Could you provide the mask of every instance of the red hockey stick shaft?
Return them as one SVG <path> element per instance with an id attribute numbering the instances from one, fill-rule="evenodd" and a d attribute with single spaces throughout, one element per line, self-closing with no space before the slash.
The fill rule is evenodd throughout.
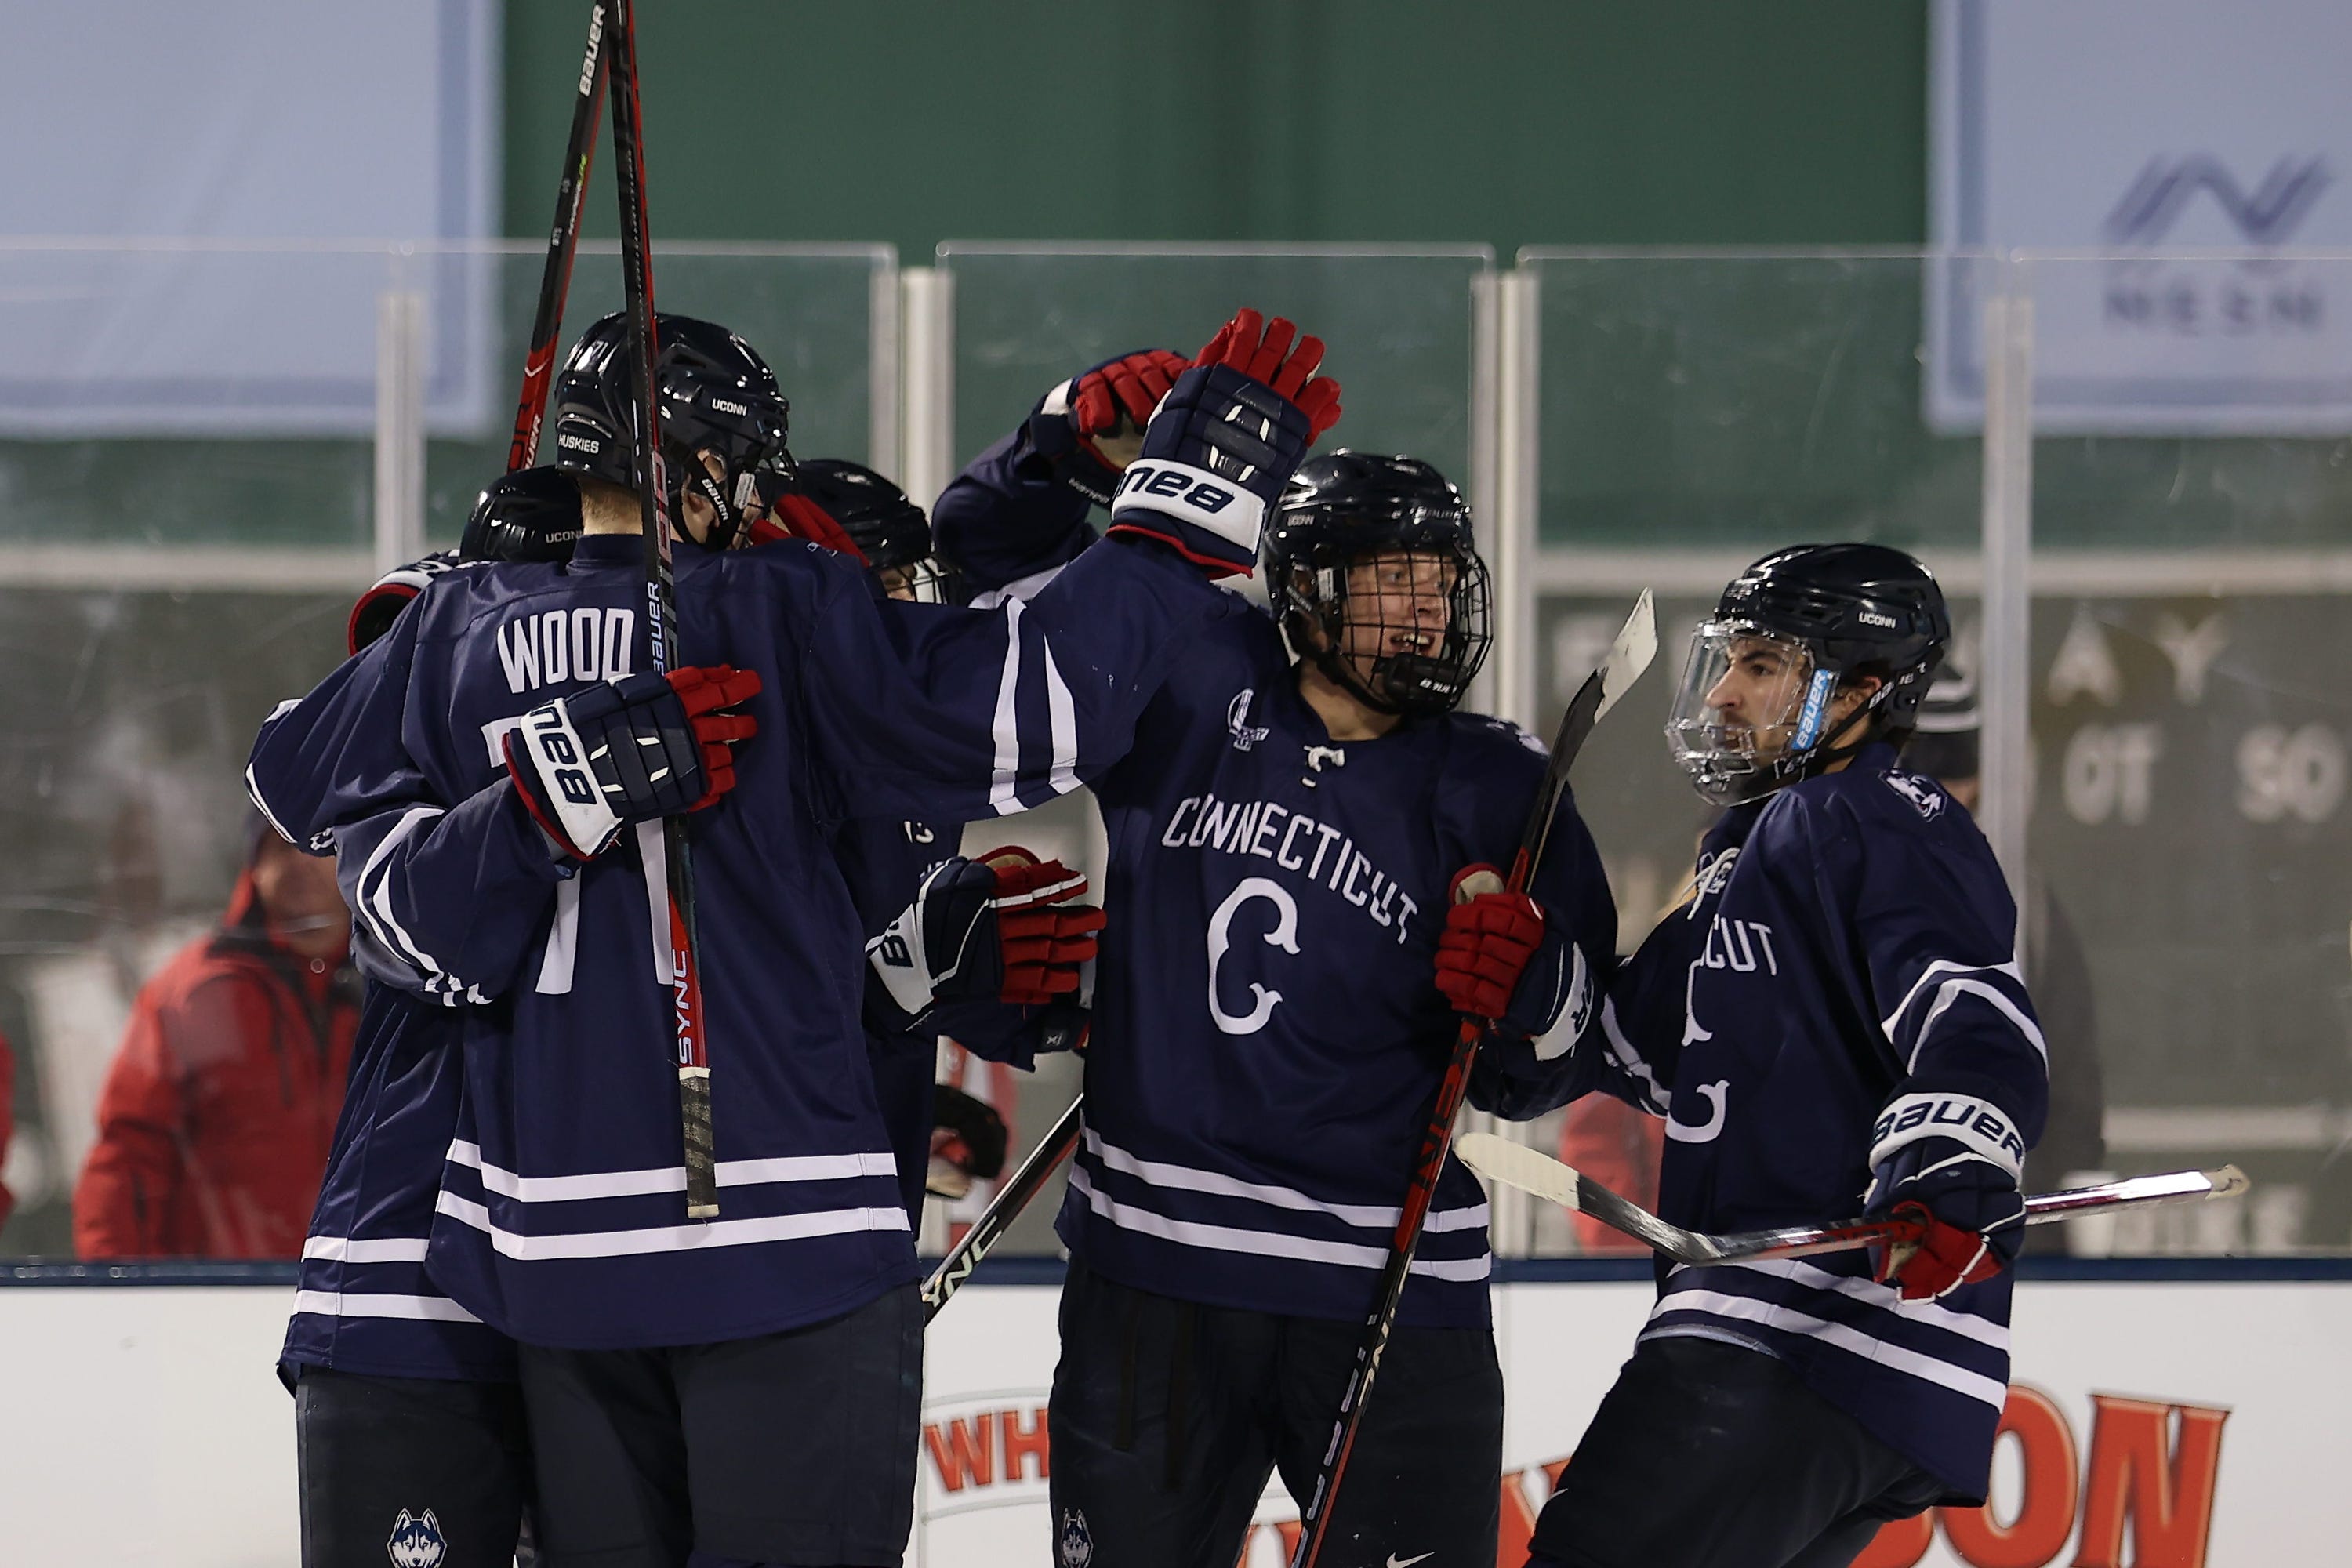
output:
<path id="1" fill-rule="evenodd" d="M 543 272 L 527 351 L 523 376 L 507 466 L 510 473 L 535 464 L 584 206 L 599 117 L 609 73 L 604 7 L 592 4 L 590 25 Z"/>

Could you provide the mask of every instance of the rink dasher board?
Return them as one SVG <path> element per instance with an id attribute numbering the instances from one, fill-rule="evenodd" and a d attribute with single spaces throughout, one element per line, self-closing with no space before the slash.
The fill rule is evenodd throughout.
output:
<path id="1" fill-rule="evenodd" d="M 12 1555 L 27 1562 L 89 1560 L 207 1568 L 295 1563 L 298 1529 L 291 1401 L 272 1373 L 289 1302 L 284 1282 L 168 1285 L 111 1279 L 102 1266 L 2 1270 L 0 1385 L 17 1418 L 0 1430 L 0 1498 L 10 1501 Z M 2163 1407 L 2168 1435 L 2193 1418 L 2219 1431 L 2206 1562 L 2326 1561 L 2343 1530 L 2330 1500 L 2344 1456 L 2342 1391 L 2352 1386 L 2352 1262 L 2281 1260 L 2042 1263 L 2018 1295 L 2015 1383 L 2033 1388 L 2070 1434 L 2077 1511 L 2089 1470 L 2100 1463 L 2098 1399 L 2116 1408 Z M 963 1294 L 931 1333 L 913 1564 L 986 1567 L 1045 1562 L 1052 1528 L 1041 1439 L 1055 1350 L 1054 1285 L 982 1283 Z M 1652 1297 L 1635 1265 L 1507 1264 L 1511 1281 L 1496 1288 L 1496 1334 L 1509 1394 L 1504 1468 L 1519 1506 L 1531 1516 L 1632 1343 Z M 2013 1514 L 2028 1462 L 2047 1480 L 2052 1454 L 2005 1438 L 1995 1469 L 1996 1515 Z M 1280 1560 L 1273 1521 L 1296 1516 L 1277 1484 L 1262 1503 L 1247 1563 Z M 1940 1532 L 1920 1563 L 1966 1564 Z M 230 1279 L 275 1270 L 260 1266 L 184 1272 Z M 1048 1280 L 1052 1267 L 1020 1266 L 997 1276 Z M 2051 1561 L 2071 1561 L 2080 1522 Z"/>

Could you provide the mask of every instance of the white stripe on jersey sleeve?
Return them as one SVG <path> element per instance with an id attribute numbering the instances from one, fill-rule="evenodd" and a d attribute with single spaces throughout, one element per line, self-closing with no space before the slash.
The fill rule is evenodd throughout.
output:
<path id="1" fill-rule="evenodd" d="M 303 1290 L 296 1292 L 294 1313 L 342 1318 L 397 1319 L 478 1324 L 482 1321 L 452 1300 L 444 1297 L 388 1294 L 337 1293 Z"/>
<path id="2" fill-rule="evenodd" d="M 1171 1163 L 1146 1161 L 1104 1140 L 1089 1127 L 1082 1134 L 1086 1148 L 1108 1169 L 1130 1175 L 1153 1185 L 1245 1199 L 1292 1211 L 1322 1213 L 1353 1227 L 1383 1230 L 1392 1229 L 1402 1216 L 1400 1207 L 1328 1204 L 1289 1187 L 1248 1182 L 1219 1173 Z M 1489 1206 L 1483 1201 L 1474 1205 L 1432 1212 L 1424 1221 L 1423 1231 L 1440 1232 L 1477 1227 L 1488 1222 Z"/>
<path id="3" fill-rule="evenodd" d="M 1643 1108 L 1663 1118 L 1668 1114 L 1672 1100 L 1671 1091 L 1664 1087 L 1624 1035 L 1615 1015 L 1612 999 L 1603 998 L 1601 1019 L 1606 1039 L 1623 1073 L 1640 1090 L 1645 1103 Z"/>
<path id="4" fill-rule="evenodd" d="M 1305 1238 L 1294 1235 L 1179 1220 L 1115 1201 L 1095 1188 L 1082 1166 L 1073 1165 L 1068 1180 L 1069 1188 L 1083 1194 L 1093 1212 L 1117 1226 L 1182 1246 L 1370 1269 L 1383 1268 L 1389 1256 L 1386 1247 Z M 1416 1259 L 1411 1266 L 1411 1273 L 1459 1282 L 1483 1281 L 1491 1276 L 1491 1255 L 1483 1252 L 1475 1258 L 1444 1261 Z"/>
<path id="5" fill-rule="evenodd" d="M 540 994 L 569 994 L 572 989 L 578 931 L 581 881 L 577 876 L 563 879 L 556 885 L 554 915 L 534 989 Z"/>
<path id="6" fill-rule="evenodd" d="M 1041 642 L 1053 757 L 1048 784 L 1055 795 L 1066 795 L 1077 787 L 1078 781 L 1075 771 L 1079 751 L 1075 702 L 1055 660 L 1050 644 Z"/>
<path id="7" fill-rule="evenodd" d="M 1024 604 L 1015 597 L 1003 603 L 1007 645 L 992 720 L 993 755 L 989 805 L 1000 816 L 1016 814 L 1021 808 L 1016 797 L 1020 743 L 1017 699 L 1020 670 L 1019 624 Z"/>
<path id="8" fill-rule="evenodd" d="M 1717 1318 L 1755 1324 L 1810 1338 L 1864 1359 L 1939 1385 L 2000 1410 L 2006 1406 L 2007 1384 L 1868 1335 L 1845 1324 L 1832 1322 L 1769 1301 L 1700 1289 L 1683 1289 L 1662 1296 L 1650 1313 L 1652 1325 L 1639 1338 L 1645 1339 L 1671 1332 L 1674 1325 L 1656 1326 L 1656 1319 L 1671 1312 L 1692 1311 Z"/>
<path id="9" fill-rule="evenodd" d="M 452 1005 L 461 1001 L 481 1003 L 488 1000 L 478 989 L 443 968 L 415 942 L 393 912 L 390 898 L 390 875 L 384 864 L 393 848 L 421 823 L 446 814 L 440 807 L 417 806 L 410 808 L 370 854 L 357 880 L 358 912 L 382 948 L 404 962 L 425 983 L 427 993 Z"/>
<path id="10" fill-rule="evenodd" d="M 484 1205 L 444 1192 L 436 1198 L 436 1210 L 488 1237 L 499 1254 L 522 1261 L 618 1257 L 691 1251 L 874 1231 L 907 1231 L 911 1227 L 904 1206 L 845 1208 L 781 1215 L 620 1230 L 525 1235 L 495 1225 Z"/>
<path id="11" fill-rule="evenodd" d="M 1990 1001 L 1999 1011 L 2005 1015 L 2035 1049 L 2047 1067 L 2048 1052 L 2045 1039 L 2033 1021 L 2008 996 L 1982 980 L 1958 978 L 1947 981 L 1938 988 L 1937 999 L 1924 1016 L 1906 1058 L 1906 1067 L 1915 1069 L 1918 1055 L 1936 1022 L 1965 994 L 1980 995 Z"/>

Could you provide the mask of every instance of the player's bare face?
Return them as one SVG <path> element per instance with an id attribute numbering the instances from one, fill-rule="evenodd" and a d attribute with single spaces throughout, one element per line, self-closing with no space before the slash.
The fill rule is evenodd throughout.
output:
<path id="1" fill-rule="evenodd" d="M 1444 651 L 1459 569 L 1449 557 L 1432 552 L 1386 551 L 1354 563 L 1347 569 L 1345 620 L 1340 649 L 1359 677 L 1370 683 L 1377 661 L 1406 653 L 1434 657 Z"/>

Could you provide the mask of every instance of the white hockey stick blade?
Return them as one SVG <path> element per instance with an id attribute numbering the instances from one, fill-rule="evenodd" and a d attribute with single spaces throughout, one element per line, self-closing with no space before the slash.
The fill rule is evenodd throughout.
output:
<path id="1" fill-rule="evenodd" d="M 1657 649 L 1653 592 L 1645 587 L 1631 615 L 1621 630 L 1602 665 L 1603 692 L 1594 720 L 1607 713 L 1653 661 Z"/>
<path id="2" fill-rule="evenodd" d="M 1467 1133 L 1455 1141 L 1454 1152 L 1464 1163 L 1488 1180 L 1526 1191 L 1600 1220 L 1679 1263 L 1704 1264 L 1750 1258 L 1791 1258 L 1917 1239 L 1919 1226 L 1907 1221 L 1858 1219 L 1831 1225 L 1786 1227 L 1712 1236 L 1673 1226 L 1540 1151 L 1487 1133 Z M 2088 1212 L 2238 1195 L 2252 1186 L 2240 1168 L 2227 1164 L 2216 1171 L 2177 1171 L 2090 1186 L 2026 1197 L 2024 1222 L 2039 1225 Z"/>

